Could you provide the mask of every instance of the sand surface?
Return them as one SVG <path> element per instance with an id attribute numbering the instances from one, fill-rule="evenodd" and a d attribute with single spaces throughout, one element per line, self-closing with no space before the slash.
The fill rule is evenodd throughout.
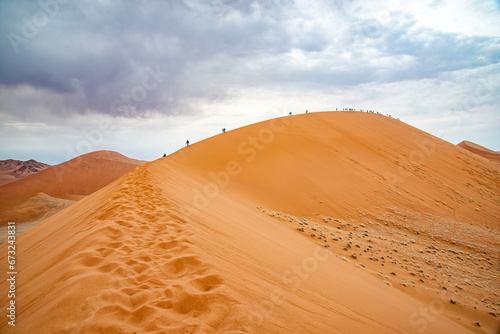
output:
<path id="1" fill-rule="evenodd" d="M 14 176 L 9 174 L 0 174 L 0 186 L 4 185 L 17 180 L 18 179 Z"/>
<path id="2" fill-rule="evenodd" d="M 146 163 L 18 236 L 17 324 L 15 331 L 1 318 L 0 333 L 15 333 L 495 333 L 500 326 L 498 318 L 489 313 L 499 313 L 500 185 L 498 165 L 396 120 L 380 115 L 355 112 L 331 112 L 292 116 L 251 125 L 193 144 L 167 157 Z M 6 263 L 6 244 L 0 246 L 0 263 Z M 0 282 L 0 291 L 5 296 L 7 282 Z"/>
<path id="3" fill-rule="evenodd" d="M 41 171 L 0 187 L 0 226 L 9 221 L 14 221 L 18 223 L 31 223 L 37 221 L 43 216 L 47 217 L 48 213 L 52 214 L 63 208 L 58 199 L 76 201 L 92 193 L 110 183 L 144 162 L 128 158 L 116 152 L 108 151 L 98 151 L 83 155 L 61 164 L 47 168 Z M 49 205 L 46 199 L 44 205 L 36 197 L 40 192 L 52 198 L 52 204 Z"/>

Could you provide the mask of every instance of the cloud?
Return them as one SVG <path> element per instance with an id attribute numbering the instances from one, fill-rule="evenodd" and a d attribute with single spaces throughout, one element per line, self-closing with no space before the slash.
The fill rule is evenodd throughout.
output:
<path id="1" fill-rule="evenodd" d="M 108 114 L 113 99 L 129 92 L 143 81 L 148 68 L 159 68 L 170 75 L 162 84 L 161 90 L 151 91 L 147 99 L 140 103 L 143 108 L 169 112 L 190 98 L 211 98 L 221 92 L 216 78 L 236 68 L 239 63 L 252 58 L 286 49 L 287 39 L 275 15 L 279 13 L 276 8 L 263 2 L 249 6 L 242 2 L 224 3 L 220 1 L 208 6 L 201 2 L 144 2 L 139 6 L 126 2 L 97 3 L 89 2 L 76 2 L 60 6 L 58 13 L 42 27 L 36 28 L 31 13 L 42 10 L 31 3 L 20 1 L 18 7 L 3 3 L 2 14 L 6 19 L 2 25 L 2 33 L 14 33 L 28 42 L 13 46 L 11 40 L 2 39 L 3 58 L 0 67 L 0 84 L 14 86 L 25 84 L 64 95 L 68 105 L 68 112 L 84 112 L 89 109 Z M 24 34 L 26 26 L 33 26 L 38 32 L 32 36 Z"/>
<path id="2" fill-rule="evenodd" d="M 500 34 L 492 23 L 500 19 L 498 3 L 492 0 L 458 0 L 454 2 L 431 0 L 411 3 L 402 1 L 365 1 L 247 0 L 121 1 L 20 0 L 0 2 L 0 115 L 12 122 L 53 125 L 63 134 L 78 127 L 78 123 L 95 125 L 97 116 L 135 120 L 146 123 L 148 119 L 185 119 L 195 115 L 202 117 L 222 111 L 237 118 L 244 113 L 250 115 L 245 120 L 251 121 L 268 111 L 313 105 L 328 108 L 329 104 L 377 105 L 382 109 L 400 108 L 407 100 L 426 105 L 445 96 L 450 98 L 449 104 L 461 103 L 461 97 L 452 91 L 468 91 L 472 81 L 491 72 L 500 62 Z M 492 110 L 500 103 L 488 97 Z M 467 78 L 459 82 L 460 73 L 468 73 Z M 398 90 L 399 97 L 391 96 L 391 90 Z M 424 96 L 413 87 L 419 87 L 426 92 Z M 435 87 L 446 87 L 451 91 L 439 90 Z"/>
<path id="3" fill-rule="evenodd" d="M 224 1 L 144 2 L 139 5 L 131 2 L 62 2 L 48 0 L 36 3 L 28 1 L 2 2 L 2 33 L 15 33 L 28 41 L 17 46 L 17 54 L 8 38 L 2 39 L 3 58 L 0 67 L 0 85 L 19 87 L 23 85 L 57 93 L 64 102 L 54 113 L 81 113 L 94 112 L 136 117 L 144 114 L 145 110 L 169 114 L 189 112 L 196 108 L 196 102 L 224 99 L 232 88 L 253 85 L 313 84 L 324 89 L 346 84 L 355 85 L 371 82 L 384 82 L 431 77 L 437 73 L 492 64 L 500 60 L 499 38 L 470 36 L 439 32 L 417 26 L 413 17 L 396 12 L 370 17 L 356 0 L 333 5 L 328 2 L 254 1 Z M 159 86 L 145 92 L 140 89 L 152 68 L 166 74 Z M 128 104 L 128 112 L 116 110 L 116 98 Z M 37 27 L 36 13 L 45 13 L 46 21 L 44 25 Z M 31 37 L 22 34 L 31 26 L 35 32 Z"/>

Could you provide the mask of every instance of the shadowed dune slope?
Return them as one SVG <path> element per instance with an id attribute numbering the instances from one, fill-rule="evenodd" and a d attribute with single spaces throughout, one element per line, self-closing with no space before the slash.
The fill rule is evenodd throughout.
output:
<path id="1" fill-rule="evenodd" d="M 144 164 L 112 183 L 20 235 L 18 241 L 17 323 L 15 330 L 21 333 L 376 333 L 472 333 L 492 329 L 488 322 L 480 329 L 452 318 L 447 307 L 439 304 L 439 311 L 424 319 L 419 312 L 433 306 L 389 285 L 299 233 L 258 210 L 257 205 L 306 218 L 319 214 L 342 218 L 363 213 L 376 215 L 395 207 L 411 210 L 426 210 L 437 217 L 453 217 L 492 227 L 498 222 L 498 169 L 451 145 L 395 120 L 369 114 L 338 112 L 310 114 L 267 121 L 222 134 L 183 149 L 165 158 Z M 0 332 L 14 333 L 4 317 L 0 321 Z M 422 150 L 424 162 L 412 162 L 416 150 Z M 6 263 L 6 245 L 0 245 L 0 261 Z M 0 283 L 0 291 L 7 291 L 6 281 Z"/>
<path id="2" fill-rule="evenodd" d="M 458 146 L 481 156 L 489 159 L 498 163 L 500 163 L 500 153 L 486 148 L 472 142 L 467 141 L 463 141 L 456 145 Z"/>
<path id="3" fill-rule="evenodd" d="M 53 197 L 74 200 L 90 194 L 117 179 L 144 162 L 132 159 L 112 151 L 97 151 L 80 156 L 68 161 L 41 171 L 0 187 L 0 224 L 4 224 L 8 221 L 15 221 L 19 223 L 35 220 L 46 212 L 32 210 L 28 213 L 21 208 L 32 197 L 39 193 L 43 193 Z"/>

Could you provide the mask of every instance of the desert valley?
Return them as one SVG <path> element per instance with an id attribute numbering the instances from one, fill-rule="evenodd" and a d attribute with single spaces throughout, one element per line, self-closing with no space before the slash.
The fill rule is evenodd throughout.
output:
<path id="1" fill-rule="evenodd" d="M 1 333 L 453 333 L 500 333 L 500 154 L 467 141 L 456 146 L 396 119 L 378 114 L 354 111 L 306 113 L 267 120 L 213 136 L 151 162 L 138 161 L 110 151 L 95 151 L 0 186 L 0 263 L 7 265 L 7 222 L 16 222 L 16 327 L 8 325 L 9 317 L 0 318 Z M 8 293 L 9 281 L 0 282 L 2 300 Z"/>

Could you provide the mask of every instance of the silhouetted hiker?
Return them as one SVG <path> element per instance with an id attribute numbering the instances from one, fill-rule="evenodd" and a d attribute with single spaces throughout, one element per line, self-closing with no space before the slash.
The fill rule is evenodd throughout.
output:
<path id="1" fill-rule="evenodd" d="M 308 112 L 308 110 L 306 110 L 306 115 Z"/>
<path id="2" fill-rule="evenodd" d="M 225 133 L 226 129 L 224 127 L 222 130 L 222 133 Z"/>
<path id="3" fill-rule="evenodd" d="M 166 153 L 164 153 L 163 157 L 166 157 Z"/>
<path id="4" fill-rule="evenodd" d="M 189 140 L 186 141 L 186 146 L 189 146 Z"/>

